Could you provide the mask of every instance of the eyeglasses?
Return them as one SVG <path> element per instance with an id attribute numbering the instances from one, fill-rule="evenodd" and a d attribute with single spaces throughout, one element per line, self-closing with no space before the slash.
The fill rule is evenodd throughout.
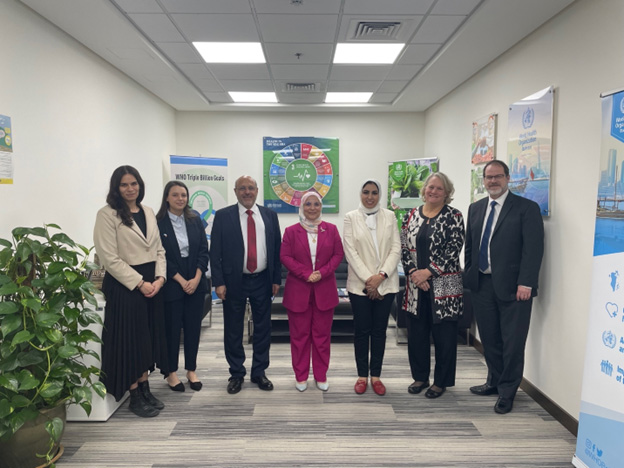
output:
<path id="1" fill-rule="evenodd" d="M 496 175 L 483 176 L 485 177 L 483 178 L 487 181 L 501 180 L 502 178 L 506 177 L 505 174 L 498 174 Z"/>

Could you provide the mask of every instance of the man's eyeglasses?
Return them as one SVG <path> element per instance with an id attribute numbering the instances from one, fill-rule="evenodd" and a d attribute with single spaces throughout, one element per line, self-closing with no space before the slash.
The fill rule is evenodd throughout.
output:
<path id="1" fill-rule="evenodd" d="M 487 181 L 501 180 L 502 178 L 506 177 L 505 174 L 498 174 L 496 175 L 483 176 L 485 177 L 483 178 Z"/>

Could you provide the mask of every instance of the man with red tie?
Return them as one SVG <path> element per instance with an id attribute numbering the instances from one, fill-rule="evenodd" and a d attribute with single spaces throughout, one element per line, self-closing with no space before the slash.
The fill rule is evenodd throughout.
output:
<path id="1" fill-rule="evenodd" d="M 248 299 L 251 307 L 254 326 L 251 381 L 263 390 L 273 390 L 273 385 L 264 372 L 268 368 L 271 328 L 270 312 L 271 299 L 279 290 L 281 279 L 280 253 L 281 235 L 277 213 L 256 203 L 258 189 L 256 181 L 251 176 L 241 176 L 236 181 L 234 190 L 238 203 L 217 211 L 212 228 L 210 252 L 212 279 L 217 295 L 223 302 L 224 324 L 224 348 L 231 376 L 227 388 L 228 393 L 233 394 L 240 392 L 246 374 L 243 341 L 245 307 Z"/>

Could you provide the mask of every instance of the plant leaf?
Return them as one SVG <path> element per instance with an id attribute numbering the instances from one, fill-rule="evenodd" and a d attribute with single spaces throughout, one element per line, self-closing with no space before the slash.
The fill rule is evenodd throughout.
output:
<path id="1" fill-rule="evenodd" d="M 45 352 L 36 350 L 30 347 L 29 350 L 20 353 L 17 357 L 17 364 L 21 367 L 25 367 L 38 364 L 45 360 Z"/>
<path id="2" fill-rule="evenodd" d="M 12 398 L 11 403 L 15 408 L 25 408 L 29 406 L 30 404 L 30 400 L 24 396 L 20 394 L 16 395 Z"/>
<path id="3" fill-rule="evenodd" d="M 58 394 L 62 391 L 63 387 L 62 383 L 58 381 L 49 381 L 43 384 L 41 388 L 40 395 L 45 398 L 50 398 Z"/>
<path id="4" fill-rule="evenodd" d="M 0 238 L 0 245 L 6 247 L 10 248 L 12 247 L 12 243 L 9 241 L 5 239 Z"/>
<path id="5" fill-rule="evenodd" d="M 12 375 L 14 374 L 9 374 L 7 375 L 0 375 L 0 386 L 12 391 L 17 392 L 18 388 L 18 380 Z"/>
<path id="6" fill-rule="evenodd" d="M 35 316 L 35 320 L 40 326 L 50 328 L 57 324 L 62 317 L 61 315 L 52 313 L 40 313 Z"/>
<path id="7" fill-rule="evenodd" d="M 48 273 L 50 274 L 54 274 L 64 270 L 66 268 L 70 268 L 70 265 L 65 262 L 51 262 L 48 267 Z"/>
<path id="8" fill-rule="evenodd" d="M 76 347 L 69 345 L 64 345 L 66 346 L 61 346 L 58 350 L 59 357 L 64 359 L 75 355 L 78 354 L 78 350 Z"/>
<path id="9" fill-rule="evenodd" d="M 19 288 L 17 284 L 13 282 L 10 282 L 0 286 L 0 296 L 4 296 L 14 294 L 18 289 Z"/>
<path id="10" fill-rule="evenodd" d="M 2 419 L 9 415 L 9 414 L 13 413 L 14 409 L 11 405 L 8 400 L 2 399 L 4 400 L 0 400 L 0 419 Z"/>
<path id="11" fill-rule="evenodd" d="M 46 336 L 51 342 L 56 343 L 60 342 L 63 338 L 63 334 L 57 329 L 48 329 L 44 332 Z"/>
<path id="12" fill-rule="evenodd" d="M 0 327 L 0 331 L 2 335 L 2 339 L 6 339 L 9 334 L 21 327 L 22 323 L 22 318 L 17 315 L 7 315 L 2 321 Z"/>
<path id="13" fill-rule="evenodd" d="M 34 377 L 32 373 L 25 369 L 19 373 L 18 379 L 20 384 L 19 389 L 20 391 L 29 390 L 35 388 L 39 385 L 40 381 Z"/>
<path id="14" fill-rule="evenodd" d="M 92 384 L 92 387 L 98 395 L 102 398 L 104 398 L 107 394 L 105 385 L 102 382 L 98 381 Z"/>
<path id="15" fill-rule="evenodd" d="M 1 371 L 5 372 L 14 370 L 18 365 L 17 357 L 13 355 L 9 355 L 9 356 L 0 360 L 0 371 Z"/>
<path id="16" fill-rule="evenodd" d="M 19 332 L 14 336 L 11 345 L 15 346 L 21 343 L 28 341 L 34 337 L 34 334 L 32 333 L 28 330 L 23 330 Z"/>
<path id="17" fill-rule="evenodd" d="M 55 443 L 59 442 L 62 435 L 64 426 L 63 422 L 60 418 L 56 417 L 51 420 L 52 421 L 47 421 L 45 427 L 46 430 Z"/>
<path id="18" fill-rule="evenodd" d="M 25 298 L 27 299 L 22 299 L 21 304 L 25 307 L 29 308 L 38 313 L 42 306 L 41 299 L 37 298 Z"/>

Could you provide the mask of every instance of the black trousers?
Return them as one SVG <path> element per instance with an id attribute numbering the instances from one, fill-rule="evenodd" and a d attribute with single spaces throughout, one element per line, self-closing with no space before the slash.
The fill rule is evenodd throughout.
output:
<path id="1" fill-rule="evenodd" d="M 196 361 L 199 345 L 203 312 L 203 308 L 205 299 L 205 291 L 196 292 L 191 295 L 186 294 L 182 297 L 176 300 L 165 302 L 165 319 L 167 338 L 168 359 L 171 372 L 176 372 L 178 368 L 180 345 L 180 337 L 181 329 L 184 328 L 184 359 L 185 369 L 191 371 L 195 371 L 197 366 Z"/>
<path id="2" fill-rule="evenodd" d="M 433 313 L 430 294 L 419 291 L 419 312 L 418 316 L 407 312 L 408 344 L 408 354 L 411 372 L 413 380 L 425 382 L 429 380 L 431 365 L 431 352 L 430 339 L 433 335 L 435 354 L 434 380 L 433 384 L 439 387 L 450 387 L 455 385 L 455 380 L 457 356 L 457 340 L 458 322 L 454 320 L 447 320 L 437 323 L 433 323 Z"/>
<path id="3" fill-rule="evenodd" d="M 391 307 L 394 300 L 395 293 L 386 294 L 382 300 L 372 300 L 367 297 L 349 293 L 350 300 L 354 317 L 354 343 L 356 366 L 359 377 L 367 378 L 370 372 L 370 377 L 380 377 L 385 350 L 387 326 Z"/>
<path id="4" fill-rule="evenodd" d="M 272 290 L 272 286 L 267 270 L 254 275 L 243 275 L 242 286 L 242 291 L 238 293 L 229 289 L 226 290 L 226 299 L 223 303 L 224 323 L 224 345 L 226 359 L 229 365 L 229 371 L 232 377 L 242 377 L 246 376 L 245 361 L 245 353 L 243 345 L 245 307 L 248 298 L 251 308 L 254 327 L 253 340 L 253 353 L 251 373 L 251 378 L 264 376 L 269 364 L 269 355 L 271 332 L 271 323 L 270 314 Z"/>
<path id="5" fill-rule="evenodd" d="M 526 341 L 529 329 L 532 303 L 532 299 L 525 301 L 501 301 L 496 296 L 492 282 L 491 275 L 479 274 L 479 291 L 472 291 L 472 297 L 476 320 L 483 348 L 488 371 L 487 383 L 498 388 L 499 395 L 505 398 L 513 399 L 522 380 L 524 365 L 524 357 Z"/>

